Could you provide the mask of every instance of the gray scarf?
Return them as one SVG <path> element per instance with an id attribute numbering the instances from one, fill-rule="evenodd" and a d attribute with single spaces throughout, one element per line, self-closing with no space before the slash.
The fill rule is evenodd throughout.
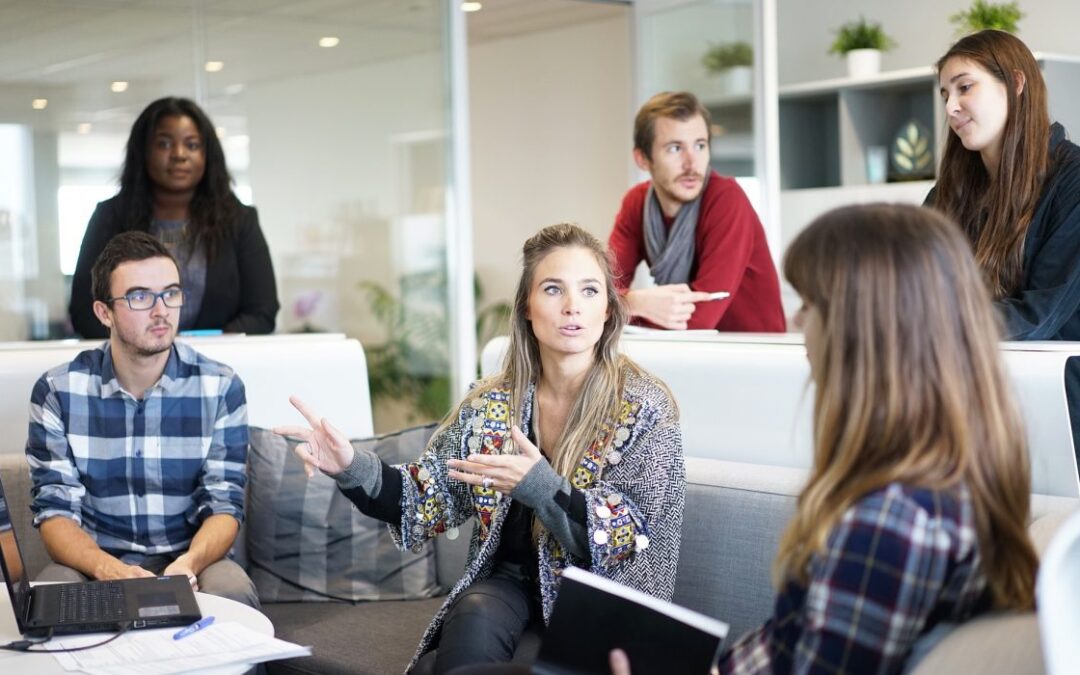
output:
<path id="1" fill-rule="evenodd" d="M 647 259 L 656 285 L 688 283 L 695 256 L 695 237 L 701 201 L 711 174 L 711 169 L 706 169 L 701 191 L 696 199 L 681 206 L 670 229 L 665 226 L 660 205 L 655 193 L 654 185 L 650 184 L 643 209 L 643 225 Z"/>

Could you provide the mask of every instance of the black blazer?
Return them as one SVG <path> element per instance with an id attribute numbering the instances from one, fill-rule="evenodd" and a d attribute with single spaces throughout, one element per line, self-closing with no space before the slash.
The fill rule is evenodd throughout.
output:
<path id="1" fill-rule="evenodd" d="M 208 262 L 205 295 L 194 325 L 195 329 L 220 329 L 226 332 L 254 334 L 264 334 L 273 332 L 279 307 L 275 278 L 267 244 L 259 225 L 256 208 L 241 205 L 241 217 L 229 236 L 222 241 L 213 260 Z M 121 224 L 117 197 L 98 204 L 87 226 L 73 279 L 69 311 L 74 330 L 84 338 L 108 338 L 108 330 L 99 322 L 92 309 L 91 269 L 98 256 L 113 236 L 128 229 Z M 149 230 L 149 223 L 140 229 Z"/>

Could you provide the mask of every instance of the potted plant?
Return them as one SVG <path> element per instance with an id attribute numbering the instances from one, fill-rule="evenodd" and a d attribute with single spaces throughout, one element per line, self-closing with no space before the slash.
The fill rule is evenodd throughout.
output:
<path id="1" fill-rule="evenodd" d="M 406 420 L 394 423 L 413 423 L 437 420 L 444 416 L 452 403 L 449 377 L 450 357 L 447 339 L 450 329 L 449 320 L 443 303 L 447 293 L 447 278 L 444 270 L 406 274 L 398 279 L 399 296 L 374 281 L 362 281 L 359 285 L 372 315 L 385 331 L 386 339 L 381 343 L 365 345 L 369 386 L 378 424 L 388 412 L 386 404 L 397 403 L 403 407 Z M 509 302 L 496 302 L 476 312 L 477 343 L 482 345 L 493 337 L 508 332 L 508 322 L 511 309 Z M 478 307 L 484 294 L 479 280 L 474 277 L 474 297 Z"/>
<path id="2" fill-rule="evenodd" d="M 751 45 L 744 41 L 727 43 L 711 43 L 702 57 L 702 64 L 709 75 L 718 76 L 722 79 L 722 88 L 725 93 L 748 93 L 752 87 L 753 50 Z"/>
<path id="3" fill-rule="evenodd" d="M 956 33 L 957 37 L 987 29 L 1000 30 L 1011 33 L 1018 32 L 1018 22 L 1024 15 L 1017 2 L 999 3 L 991 3 L 984 0 L 976 0 L 969 9 L 955 13 L 949 18 L 950 22 L 956 26 Z"/>
<path id="4" fill-rule="evenodd" d="M 837 36 L 829 49 L 830 53 L 846 56 L 849 77 L 858 78 L 871 76 L 880 71 L 880 54 L 892 48 L 897 44 L 883 30 L 880 23 L 870 22 L 860 16 L 859 20 L 846 23 L 837 29 Z"/>

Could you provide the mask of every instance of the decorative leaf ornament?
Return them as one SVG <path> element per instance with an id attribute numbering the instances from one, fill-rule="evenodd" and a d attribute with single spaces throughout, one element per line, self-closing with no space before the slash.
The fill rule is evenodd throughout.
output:
<path id="1" fill-rule="evenodd" d="M 919 177 L 932 174 L 933 170 L 933 153 L 930 141 L 930 135 L 926 128 L 918 122 L 913 120 L 905 124 L 897 134 L 892 145 L 890 156 L 892 165 L 896 173 L 905 179 Z"/>

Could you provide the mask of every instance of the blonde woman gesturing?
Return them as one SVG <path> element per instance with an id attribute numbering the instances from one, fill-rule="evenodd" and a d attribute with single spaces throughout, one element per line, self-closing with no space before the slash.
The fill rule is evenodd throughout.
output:
<path id="1" fill-rule="evenodd" d="M 476 521 L 466 570 L 427 630 L 409 667 L 414 673 L 445 672 L 457 667 L 510 660 L 525 628 L 543 625 L 550 615 L 561 571 L 572 564 L 664 599 L 672 596 L 680 542 L 685 480 L 678 412 L 668 388 L 618 352 L 618 339 L 627 319 L 602 245 L 592 236 L 574 225 L 555 225 L 542 230 L 523 245 L 524 264 L 512 311 L 510 343 L 502 372 L 480 383 L 450 412 L 417 462 L 391 468 L 371 453 L 357 453 L 343 436 L 302 403 L 294 401 L 312 427 L 282 427 L 274 431 L 304 439 L 295 451 L 311 467 L 329 473 L 360 510 L 388 522 L 395 538 L 403 548 L 417 548 L 427 539 L 445 533 L 451 536 L 470 519 Z"/>

